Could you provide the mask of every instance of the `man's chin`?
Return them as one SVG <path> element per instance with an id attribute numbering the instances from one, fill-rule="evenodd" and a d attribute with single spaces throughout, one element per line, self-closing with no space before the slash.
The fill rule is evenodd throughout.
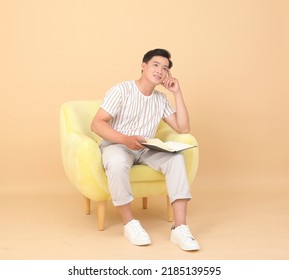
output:
<path id="1" fill-rule="evenodd" d="M 156 87 L 158 85 L 162 85 L 163 81 L 162 80 L 159 80 L 155 81 L 155 83 Z"/>

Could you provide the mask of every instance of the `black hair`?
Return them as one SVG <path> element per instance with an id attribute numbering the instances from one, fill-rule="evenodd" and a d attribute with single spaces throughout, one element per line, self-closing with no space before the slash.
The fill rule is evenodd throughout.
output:
<path id="1" fill-rule="evenodd" d="M 169 61 L 169 70 L 173 65 L 173 64 L 171 60 L 170 61 L 171 55 L 168 50 L 162 49 L 154 49 L 149 51 L 144 55 L 143 60 L 142 62 L 147 63 L 155 56 L 161 56 L 167 58 Z"/>

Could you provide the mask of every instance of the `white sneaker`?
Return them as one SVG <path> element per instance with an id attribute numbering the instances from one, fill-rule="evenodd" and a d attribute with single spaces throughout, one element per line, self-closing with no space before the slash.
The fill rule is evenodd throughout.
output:
<path id="1" fill-rule="evenodd" d="M 171 241 L 176 244 L 183 250 L 190 251 L 195 250 L 199 250 L 200 248 L 199 244 L 198 243 L 192 235 L 187 225 L 181 225 L 171 230 Z"/>
<path id="2" fill-rule="evenodd" d="M 132 220 L 124 226 L 124 236 L 134 245 L 140 245 L 138 246 L 147 245 L 151 243 L 151 242 L 150 238 L 147 232 L 143 229 L 138 220 Z"/>

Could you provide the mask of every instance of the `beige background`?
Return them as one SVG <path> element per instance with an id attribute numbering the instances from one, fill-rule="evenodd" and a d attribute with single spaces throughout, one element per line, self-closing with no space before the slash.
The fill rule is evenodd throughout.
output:
<path id="1" fill-rule="evenodd" d="M 170 49 L 174 66 L 171 72 L 179 79 L 191 117 L 191 133 L 196 136 L 200 147 L 200 162 L 199 171 L 192 190 L 198 199 L 193 209 L 198 213 L 202 213 L 201 208 L 207 203 L 225 208 L 227 213 L 234 207 L 227 202 L 240 199 L 240 192 L 245 198 L 240 207 L 249 199 L 251 206 L 258 202 L 260 212 L 275 204 L 268 213 L 273 221 L 279 220 L 281 228 L 277 232 L 283 236 L 288 235 L 289 141 L 289 78 L 289 1 L 257 0 L 230 1 L 161 0 L 83 1 L 72 0 L 28 1 L 14 0 L 0 2 L 0 13 L 1 48 L 0 57 L 0 91 L 1 95 L 0 112 L 1 135 L 0 186 L 0 202 L 3 208 L 0 213 L 3 228 L 12 228 L 4 224 L 10 220 L 9 215 L 17 222 L 21 212 L 33 203 L 33 196 L 64 197 L 77 195 L 66 180 L 60 158 L 58 125 L 59 109 L 63 102 L 79 99 L 101 99 L 108 88 L 122 80 L 137 79 L 140 73 L 140 65 L 143 54 L 148 50 L 158 47 Z M 2 256 L 25 258 L 25 253 L 13 254 L 13 246 L 3 245 L 7 254 Z M 271 256 L 277 258 L 287 258 L 285 251 L 287 245 L 281 245 Z M 219 207 L 206 211 L 206 219 L 212 217 Z M 11 244 L 17 240 L 8 233 L 2 236 L 2 241 L 9 236 Z M 50 255 L 27 255 L 27 257 L 55 257 L 52 251 Z M 249 257 L 245 253 L 239 256 L 229 254 L 223 257 Z M 69 200 L 58 207 L 69 207 Z M 251 225 L 262 222 L 259 216 Z M 272 235 L 278 226 L 271 225 Z M 205 217 L 196 215 L 196 219 L 203 221 Z M 199 235 L 203 235 L 206 230 L 205 224 Z M 85 254 L 74 257 L 90 258 Z M 280 211 L 274 216 L 273 208 Z M 204 255 L 203 258 L 219 255 Z M 268 200 L 260 201 L 266 195 Z M 30 199 L 32 203 L 22 204 Z M 251 217 L 249 210 L 245 217 Z M 253 255 L 256 259 L 261 255 Z"/>

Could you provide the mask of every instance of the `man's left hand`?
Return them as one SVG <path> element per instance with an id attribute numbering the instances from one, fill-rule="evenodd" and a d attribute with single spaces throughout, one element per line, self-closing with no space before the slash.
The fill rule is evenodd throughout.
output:
<path id="1" fill-rule="evenodd" d="M 176 93 L 180 91 L 180 88 L 179 83 L 177 79 L 173 77 L 172 76 L 170 71 L 168 71 L 168 75 L 164 80 L 162 83 L 162 84 L 165 88 L 173 93 Z"/>

